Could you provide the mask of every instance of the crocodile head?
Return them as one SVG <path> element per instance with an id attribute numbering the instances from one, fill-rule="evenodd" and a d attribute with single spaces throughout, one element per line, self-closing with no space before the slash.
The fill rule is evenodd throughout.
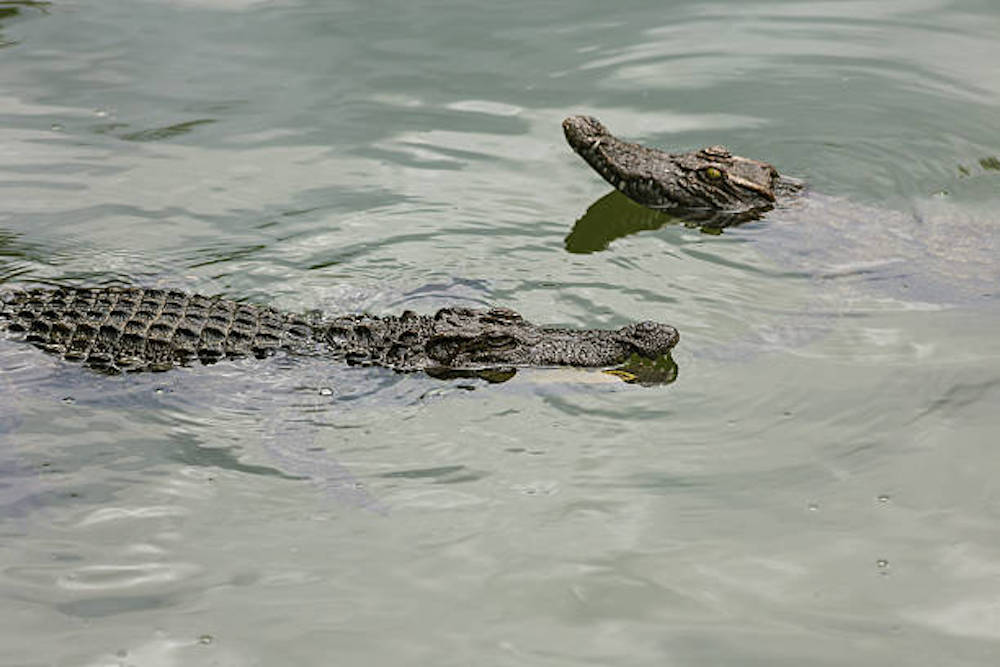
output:
<path id="1" fill-rule="evenodd" d="M 607 181 L 631 199 L 650 208 L 661 209 L 709 210 L 736 213 L 771 208 L 777 195 L 800 186 L 795 181 L 781 177 L 773 166 L 767 163 L 734 155 L 722 146 L 713 146 L 690 152 L 674 154 L 617 139 L 597 119 L 587 116 L 572 116 L 563 121 L 564 132 L 569 145 Z"/>
<path id="2" fill-rule="evenodd" d="M 639 322 L 614 330 L 575 330 L 539 327 L 526 321 L 515 311 L 501 308 L 482 310 L 463 308 L 445 308 L 434 314 L 432 330 L 424 349 L 428 365 L 460 369 L 474 369 L 487 367 L 552 366 L 607 367 L 623 363 L 636 355 L 643 358 L 654 359 L 668 352 L 678 342 L 678 333 L 673 327 L 655 322 Z"/>
<path id="3" fill-rule="evenodd" d="M 635 358 L 656 359 L 667 353 L 678 342 L 678 333 L 672 326 L 651 322 L 636 323 L 614 330 L 575 330 L 540 327 L 524 320 L 518 313 L 505 308 L 479 309 L 454 307 L 442 309 L 432 316 L 418 315 L 409 310 L 399 317 L 347 316 L 328 321 L 324 325 L 323 341 L 331 350 L 351 364 L 385 366 L 404 371 L 438 369 L 458 371 L 535 366 L 611 367 Z"/>

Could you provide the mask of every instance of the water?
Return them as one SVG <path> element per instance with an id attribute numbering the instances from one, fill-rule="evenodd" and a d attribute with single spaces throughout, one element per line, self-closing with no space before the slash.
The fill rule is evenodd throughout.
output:
<path id="1" fill-rule="evenodd" d="M 0 277 L 6 284 L 135 282 L 200 290 L 297 310 L 397 312 L 453 304 L 502 304 L 546 324 L 594 327 L 655 318 L 679 327 L 678 379 L 662 387 L 634 387 L 595 374 L 523 372 L 502 385 L 324 366 L 310 360 L 239 361 L 151 376 L 104 378 L 15 344 L 0 342 L 0 659 L 10 665 L 348 664 L 994 665 L 1000 646 L 1000 488 L 996 482 L 1000 349 L 995 281 L 1000 142 L 1000 7 L 985 0 L 698 2 L 254 2 L 246 0 L 0 2 Z M 785 211 L 717 237 L 630 210 L 562 143 L 560 120 L 578 112 L 595 114 L 624 137 L 676 149 L 719 143 L 809 181 L 814 195 L 806 212 Z"/>

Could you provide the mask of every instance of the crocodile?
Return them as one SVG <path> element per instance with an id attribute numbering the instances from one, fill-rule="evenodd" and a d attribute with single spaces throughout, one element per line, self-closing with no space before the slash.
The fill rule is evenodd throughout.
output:
<path id="1" fill-rule="evenodd" d="M 824 291 L 830 291 L 829 277 L 849 282 L 853 277 L 883 293 L 909 301 L 955 304 L 997 299 L 1000 280 L 1000 229 L 991 205 L 980 207 L 973 203 L 957 206 L 943 194 L 908 202 L 913 211 L 898 211 L 859 203 L 807 189 L 803 181 L 783 175 L 770 163 L 735 155 L 719 144 L 687 152 L 669 152 L 616 138 L 599 120 L 589 116 L 571 116 L 563 121 L 564 134 L 571 148 L 620 193 L 643 208 L 635 211 L 615 201 L 615 197 L 602 198 L 578 221 L 566 242 L 568 251 L 587 252 L 601 249 L 618 236 L 679 221 L 712 234 L 765 216 L 770 233 L 737 232 L 741 241 L 760 249 L 775 265 L 824 282 Z M 984 171 L 995 171 L 995 158 L 979 160 Z"/>
<path id="2" fill-rule="evenodd" d="M 406 311 L 396 317 L 355 314 L 331 317 L 297 315 L 216 296 L 207 296 L 180 291 L 134 287 L 63 287 L 13 290 L 0 293 L 0 330 L 69 361 L 78 361 L 102 373 L 161 371 L 196 362 L 210 364 L 225 358 L 248 357 L 265 358 L 280 350 L 296 354 L 320 355 L 351 365 L 375 365 L 397 370 L 436 373 L 556 366 L 606 368 L 633 362 L 640 365 L 668 356 L 680 337 L 670 325 L 645 320 L 612 330 L 548 328 L 532 324 L 508 308 L 446 307 L 429 316 Z"/>
<path id="3" fill-rule="evenodd" d="M 801 181 L 780 174 L 774 166 L 768 163 L 732 154 L 725 146 L 715 145 L 684 153 L 672 153 L 619 139 L 610 133 L 600 121 L 590 116 L 570 116 L 563 121 L 564 134 L 571 148 L 606 180 L 630 199 L 648 208 L 670 211 L 712 226 L 724 226 L 753 219 L 774 207 L 779 197 L 798 193 L 804 187 Z"/>

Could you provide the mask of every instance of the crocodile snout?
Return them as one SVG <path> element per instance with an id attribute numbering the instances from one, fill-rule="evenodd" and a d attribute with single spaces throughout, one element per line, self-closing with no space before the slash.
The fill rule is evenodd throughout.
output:
<path id="1" fill-rule="evenodd" d="M 565 136 L 569 144 L 574 148 L 589 146 L 608 134 L 608 131 L 602 123 L 592 116 L 577 115 L 566 118 L 562 124 Z"/>
<path id="2" fill-rule="evenodd" d="M 676 329 L 669 325 L 651 321 L 643 321 L 623 327 L 616 332 L 639 354 L 644 357 L 655 358 L 668 352 L 679 342 L 679 335 Z"/>

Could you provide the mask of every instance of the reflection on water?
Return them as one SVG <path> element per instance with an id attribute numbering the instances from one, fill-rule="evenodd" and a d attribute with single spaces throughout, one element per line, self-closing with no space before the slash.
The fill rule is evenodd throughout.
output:
<path id="1" fill-rule="evenodd" d="M 704 234 L 719 235 L 724 228 L 760 219 L 767 212 L 759 210 L 736 212 L 673 209 L 668 213 L 647 208 L 631 200 L 617 190 L 613 190 L 592 204 L 576 222 L 564 242 L 566 251 L 573 253 L 591 253 L 606 249 L 614 240 L 643 231 L 654 231 L 666 225 L 677 224 L 700 229 Z"/>
<path id="2" fill-rule="evenodd" d="M 668 353 L 654 359 L 643 357 L 639 355 L 634 355 L 618 368 L 608 370 L 604 372 L 619 377 L 629 384 L 637 384 L 643 386 L 652 386 L 673 383 L 678 377 L 678 367 L 671 354 Z"/>
<path id="3" fill-rule="evenodd" d="M 437 379 L 446 380 L 466 378 L 476 378 L 484 380 L 491 384 L 498 384 L 506 382 L 514 378 L 517 373 L 517 368 L 501 368 L 466 370 L 442 367 L 429 368 L 425 371 L 429 376 Z"/>
<path id="4" fill-rule="evenodd" d="M 669 352 L 656 358 L 650 358 L 635 354 L 618 366 L 599 371 L 606 376 L 617 378 L 628 384 L 651 386 L 668 384 L 676 380 L 678 371 L 676 363 Z M 508 382 L 517 375 L 517 368 L 494 368 L 470 370 L 443 368 L 431 368 L 426 370 L 427 375 L 439 380 L 476 379 L 485 381 L 490 384 L 498 384 Z M 586 383 L 593 381 L 587 378 L 593 374 L 584 369 L 562 368 L 564 369 L 543 369 L 532 372 L 530 382 L 545 381 L 546 376 L 556 382 L 564 382 L 568 385 L 578 382 Z M 470 389 L 475 388 L 467 385 L 457 385 Z"/>

